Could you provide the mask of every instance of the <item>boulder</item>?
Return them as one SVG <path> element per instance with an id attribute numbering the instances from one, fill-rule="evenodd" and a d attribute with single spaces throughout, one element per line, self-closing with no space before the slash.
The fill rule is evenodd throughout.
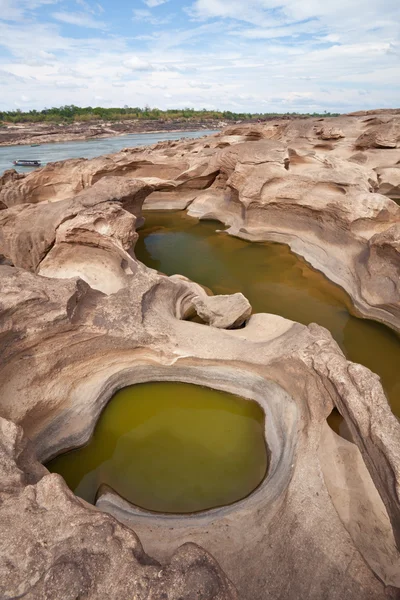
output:
<path id="1" fill-rule="evenodd" d="M 400 164 L 392 167 L 378 167 L 376 170 L 378 178 L 379 186 L 379 193 L 384 195 L 398 202 L 400 199 Z"/>
<path id="2" fill-rule="evenodd" d="M 252 311 L 251 305 L 245 297 L 240 293 L 236 293 L 228 296 L 222 295 L 207 297 L 194 297 L 193 303 L 198 316 L 206 322 L 214 327 L 225 329 L 234 329 L 243 325 L 250 316 Z"/>

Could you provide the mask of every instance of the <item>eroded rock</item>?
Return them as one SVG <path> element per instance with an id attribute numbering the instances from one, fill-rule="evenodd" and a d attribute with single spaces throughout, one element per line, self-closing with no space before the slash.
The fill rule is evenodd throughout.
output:
<path id="1" fill-rule="evenodd" d="M 225 295 L 196 297 L 192 300 L 198 316 L 202 318 L 205 322 L 215 327 L 225 329 L 234 329 L 239 327 L 244 324 L 251 314 L 252 310 L 251 306 L 247 299 L 240 293 L 225 296 Z"/>
<path id="2" fill-rule="evenodd" d="M 40 460 L 47 460 L 62 450 L 86 443 L 106 402 L 118 388 L 138 382 L 172 380 L 211 386 L 259 401 L 266 412 L 266 436 L 271 454 L 268 478 L 254 494 L 239 503 L 189 518 L 156 516 L 101 497 L 98 505 L 137 532 L 148 553 L 166 565 L 175 551 L 189 540 L 211 552 L 244 598 L 281 598 L 284 589 L 288 597 L 320 599 L 322 590 L 330 588 L 329 598 L 385 598 L 385 589 L 379 578 L 386 572 L 386 584 L 394 585 L 396 548 L 389 517 L 395 532 L 400 503 L 392 488 L 399 476 L 396 464 L 400 426 L 390 412 L 380 384 L 367 369 L 355 374 L 328 333 L 318 326 L 304 327 L 273 315 L 255 315 L 244 329 L 223 330 L 178 319 L 197 291 L 182 278 L 169 278 L 144 268 L 137 271 L 127 286 L 107 296 L 78 281 L 46 278 L 11 267 L 1 267 L 4 292 L 2 310 L 0 413 L 22 426 Z M 386 505 L 375 495 L 371 502 L 380 513 L 390 555 L 383 551 L 369 559 L 364 549 L 369 537 L 348 535 L 348 521 L 342 523 L 321 472 L 319 453 L 326 418 L 336 403 L 345 416 L 351 410 L 351 424 L 372 478 Z M 107 518 L 73 497 L 59 477 L 44 475 L 41 469 L 35 495 L 40 517 L 34 511 L 27 522 L 26 549 L 35 547 L 40 530 L 53 531 L 62 514 L 70 524 L 78 513 L 80 526 L 63 541 L 64 555 L 75 557 L 80 569 L 72 571 L 80 586 L 96 585 L 89 590 L 119 589 L 120 579 L 109 583 L 118 562 L 126 584 L 133 559 L 126 560 L 122 548 L 110 564 L 108 554 L 113 552 L 113 538 L 102 538 L 104 527 L 109 531 Z M 363 418 L 352 408 L 360 404 L 380 410 L 379 445 L 366 445 Z M 18 514 L 18 528 L 25 510 L 34 510 L 14 499 L 1 507 L 11 535 L 18 539 L 12 515 Z M 93 546 L 106 547 L 103 570 L 81 549 Z M 23 498 L 32 491 L 19 465 L 14 485 Z M 204 585 L 195 571 L 193 577 L 205 595 L 215 588 L 215 578 L 206 572 Z M 58 573 L 56 545 L 53 552 L 45 555 L 43 571 Z M 27 576 L 22 568 L 14 584 L 18 590 Z M 129 588 L 129 594 L 142 581 L 139 573 Z M 91 518 L 100 524 L 92 538 Z M 177 574 L 182 591 L 187 589 L 185 581 Z M 66 586 L 69 580 L 63 571 L 59 576 Z M 358 473 L 362 481 L 367 477 L 365 468 Z M 17 546 L 15 564 L 21 560 Z M 14 447 L 7 443 L 15 460 Z M 147 589 L 154 587 L 150 576 Z"/>
<path id="3" fill-rule="evenodd" d="M 1 500 L 0 517 L 2 540 L 0 551 L 0 593 L 2 598 L 19 598 L 72 600 L 81 596 L 90 599 L 104 598 L 129 600 L 133 598 L 154 600 L 198 597 L 209 600 L 232 600 L 237 598 L 234 588 L 211 556 L 194 544 L 186 544 L 175 551 L 170 562 L 164 566 L 146 555 L 136 534 L 105 513 L 98 511 L 72 494 L 60 476 L 48 473 L 46 469 L 34 461 L 22 433 L 22 429 L 0 417 L 0 445 L 1 459 L 0 496 Z"/>
<path id="4" fill-rule="evenodd" d="M 349 294 L 360 314 L 380 321 L 399 331 L 400 326 L 400 297 L 397 270 L 386 266 L 394 264 L 391 257 L 387 262 L 380 251 L 386 279 L 370 275 L 378 271 L 372 263 L 365 265 L 365 257 L 373 257 L 370 247 L 373 236 L 382 234 L 400 222 L 400 207 L 389 198 L 397 198 L 397 174 L 400 157 L 398 138 L 400 115 L 394 110 L 374 113 L 318 119 L 274 120 L 256 124 L 231 126 L 219 134 L 198 140 L 166 141 L 144 149 L 126 149 L 116 154 L 89 160 L 77 159 L 51 164 L 28 175 L 20 181 L 11 181 L 0 188 L 0 203 L 9 207 L 23 203 L 59 202 L 80 193 L 90 193 L 91 186 L 100 184 L 102 179 L 112 176 L 126 182 L 133 177 L 152 187 L 152 193 L 146 192 L 145 209 L 186 209 L 190 215 L 200 218 L 217 219 L 229 226 L 228 233 L 248 239 L 277 241 L 289 244 L 292 250 L 303 257 Z M 118 279 L 109 289 L 117 289 L 124 278 L 124 267 L 120 265 Z M 48 274 L 55 275 L 57 271 L 53 264 L 49 265 Z"/>
<path id="5" fill-rule="evenodd" d="M 230 233 L 249 238 L 286 242 L 351 293 L 358 309 L 396 327 L 398 323 L 399 207 L 378 192 L 377 164 L 383 151 L 368 144 L 366 164 L 349 162 L 365 118 L 343 117 L 337 123 L 345 137 L 335 138 L 327 155 L 316 151 L 319 139 L 314 120 L 260 124 L 250 131 L 246 127 L 201 141 L 165 143 L 145 151 L 128 151 L 103 159 L 57 163 L 17 181 L 8 182 L 0 192 L 3 203 L 11 208 L 1 211 L 0 253 L 16 267 L 0 265 L 0 517 L 3 543 L 0 547 L 0 591 L 5 598 L 115 598 L 228 600 L 237 596 L 231 580 L 244 600 L 384 599 L 398 594 L 400 563 L 400 425 L 391 412 L 377 376 L 365 368 L 348 362 L 328 332 L 317 325 L 302 326 L 275 315 L 250 315 L 251 307 L 242 295 L 210 297 L 202 287 L 181 276 L 167 277 L 139 263 L 133 253 L 143 200 L 168 203 L 173 194 L 190 200 L 189 213 L 228 223 Z M 221 389 L 259 402 L 265 411 L 266 437 L 270 455 L 268 476 L 254 493 L 238 503 L 188 517 L 159 515 L 138 509 L 119 497 L 117 491 L 101 489 L 96 509 L 73 495 L 59 476 L 51 475 L 39 464 L 66 450 L 86 444 L 105 405 L 120 387 L 148 381 L 181 381 Z M 351 431 L 356 446 L 328 432 L 326 419 L 337 406 Z M 211 327 L 185 320 L 194 309 Z"/>

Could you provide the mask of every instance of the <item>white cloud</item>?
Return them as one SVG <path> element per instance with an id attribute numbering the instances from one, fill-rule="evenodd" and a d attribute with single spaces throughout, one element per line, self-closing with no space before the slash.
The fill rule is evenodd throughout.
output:
<path id="1" fill-rule="evenodd" d="M 157 6 L 138 2 L 129 37 L 122 36 L 110 14 L 107 18 L 107 29 L 100 32 L 100 11 L 94 0 L 77 0 L 83 12 L 58 11 L 60 22 L 94 29 L 91 35 L 68 37 L 59 23 L 35 21 L 34 12 L 26 7 L 35 5 L 34 0 L 0 0 L 0 6 L 14 16 L 24 14 L 25 18 L 10 22 L 0 21 L 0 46 L 6 50 L 0 57 L 0 78 L 4 86 L 0 101 L 0 108 L 9 108 L 22 103 L 21 97 L 30 98 L 21 105 L 27 108 L 42 108 L 46 105 L 79 104 L 124 105 L 129 97 L 129 105 L 149 104 L 161 108 L 187 106 L 215 108 L 239 111 L 351 110 L 398 105 L 400 96 L 399 45 L 397 40 L 398 0 L 362 0 L 355 0 L 350 4 L 340 0 L 329 6 L 315 0 L 279 0 L 214 0 L 196 0 L 191 6 L 193 20 L 189 22 L 185 13 L 170 26 L 148 33 L 141 22 L 156 23 Z M 43 5 L 47 0 L 35 0 Z"/>
<path id="2" fill-rule="evenodd" d="M 58 88 L 71 89 L 84 89 L 88 87 L 88 86 L 82 83 L 78 83 L 71 81 L 56 81 L 55 84 Z"/>
<path id="3" fill-rule="evenodd" d="M 213 86 L 213 84 L 199 81 L 189 81 L 188 83 L 189 87 L 199 89 L 211 89 Z"/>
<path id="4" fill-rule="evenodd" d="M 151 11 L 147 9 L 135 9 L 131 12 L 133 12 L 133 19 L 137 21 L 144 21 L 156 26 L 158 25 L 162 25 L 166 24 L 170 21 L 170 17 L 162 17 L 164 18 L 155 17 Z"/>
<path id="5" fill-rule="evenodd" d="M 14 21 L 18 21 L 24 18 L 24 13 L 28 10 L 32 10 L 38 8 L 43 5 L 54 4 L 58 2 L 58 0 L 33 0 L 30 3 L 29 0 L 18 0 L 18 3 L 14 0 L 0 0 L 0 19 Z"/>
<path id="6" fill-rule="evenodd" d="M 62 76 L 66 76 L 71 77 L 75 79 L 84 79 L 93 78 L 87 74 L 89 73 L 82 73 L 75 69 L 73 69 L 63 64 L 63 65 L 59 66 L 57 70 L 57 73 Z"/>
<path id="7" fill-rule="evenodd" d="M 99 21 L 91 16 L 85 13 L 61 12 L 52 13 L 52 17 L 56 20 L 69 24 L 82 27 L 100 29 L 107 29 L 107 24 L 101 21 Z"/>
<path id="8" fill-rule="evenodd" d="M 154 70 L 154 66 L 149 62 L 146 60 L 144 60 L 137 56 L 132 56 L 132 57 L 124 61 L 123 64 L 125 67 L 133 71 L 149 71 Z"/>
<path id="9" fill-rule="evenodd" d="M 321 2 L 321 0 L 250 0 L 228 0 L 195 0 L 188 11 L 193 18 L 202 20 L 217 19 L 230 19 L 254 25 L 257 29 L 253 33 L 249 29 L 243 34 L 247 37 L 261 38 L 276 37 L 272 28 L 290 26 L 295 28 L 299 33 L 306 31 L 310 33 L 329 29 L 333 35 L 337 35 L 338 31 L 351 34 L 353 40 L 359 39 L 362 31 L 367 32 L 373 28 L 382 27 L 392 27 L 399 19 L 399 5 L 397 0 L 353 0 L 349 2 L 345 0 L 335 0 L 335 2 Z M 267 31 L 263 35 L 262 30 Z"/>
<path id="10" fill-rule="evenodd" d="M 147 6 L 151 8 L 159 6 L 169 1 L 170 0 L 143 0 L 143 1 Z"/>
<path id="11" fill-rule="evenodd" d="M 16 7 L 14 0 L 0 0 L 0 10 L 1 18 L 7 20 L 17 20 L 23 17 L 23 12 L 22 7 Z"/>

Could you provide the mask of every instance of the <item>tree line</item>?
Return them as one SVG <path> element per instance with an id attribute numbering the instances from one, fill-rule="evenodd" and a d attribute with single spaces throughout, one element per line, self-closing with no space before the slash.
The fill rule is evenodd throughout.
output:
<path id="1" fill-rule="evenodd" d="M 274 112 L 258 113 L 237 113 L 229 111 L 209 110 L 196 110 L 191 108 L 163 110 L 146 106 L 144 108 L 124 106 L 123 108 L 85 107 L 79 107 L 72 104 L 59 107 L 45 108 L 41 111 L 35 110 L 23 111 L 19 109 L 12 111 L 0 111 L 0 123 L 46 122 L 67 123 L 100 120 L 112 121 L 131 120 L 196 120 L 200 121 L 219 120 L 235 121 L 240 120 L 260 120 L 272 117 L 287 116 L 338 116 L 338 113 L 331 113 L 324 111 L 324 113 L 278 113 Z"/>

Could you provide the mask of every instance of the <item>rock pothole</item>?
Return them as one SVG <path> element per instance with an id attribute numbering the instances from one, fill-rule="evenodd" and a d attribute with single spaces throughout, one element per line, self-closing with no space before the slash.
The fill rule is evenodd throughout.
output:
<path id="1" fill-rule="evenodd" d="M 264 434 L 265 426 L 263 409 L 256 402 L 209 388 L 176 382 L 154 382 L 125 388 L 117 392 L 107 405 L 99 419 L 92 437 L 86 446 L 61 455 L 47 464 L 48 469 L 63 476 L 71 490 L 88 502 L 95 503 L 100 488 L 106 484 L 120 496 L 134 505 L 147 510 L 168 513 L 191 513 L 230 504 L 244 498 L 253 492 L 265 477 L 267 471 L 268 455 Z"/>

